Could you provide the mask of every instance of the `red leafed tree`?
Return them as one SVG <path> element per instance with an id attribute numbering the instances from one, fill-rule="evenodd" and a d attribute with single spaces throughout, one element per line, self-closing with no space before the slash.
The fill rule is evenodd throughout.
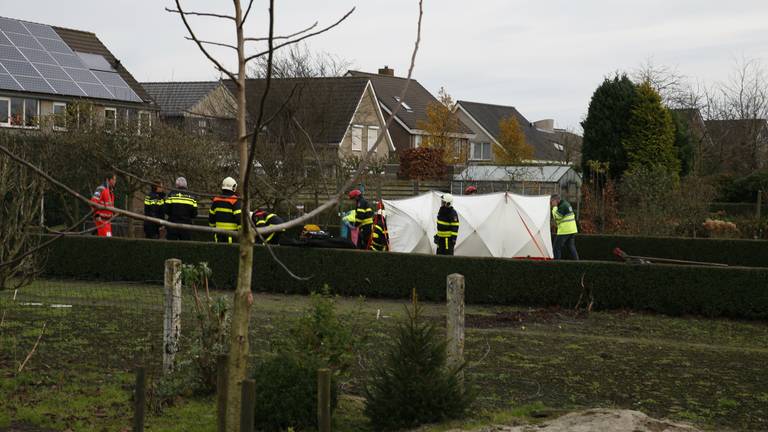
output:
<path id="1" fill-rule="evenodd" d="M 447 173 L 447 166 L 444 161 L 443 149 L 422 147 L 420 148 L 408 149 L 400 152 L 400 166 L 399 177 L 414 180 L 427 180 L 442 179 L 446 177 Z"/>

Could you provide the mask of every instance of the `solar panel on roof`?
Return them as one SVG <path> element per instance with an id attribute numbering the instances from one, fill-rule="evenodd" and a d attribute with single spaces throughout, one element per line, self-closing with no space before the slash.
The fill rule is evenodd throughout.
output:
<path id="1" fill-rule="evenodd" d="M 8 60 L 2 59 L 0 62 L 10 74 L 14 76 L 18 75 L 33 76 L 39 76 L 39 74 L 32 64 L 28 62 L 20 61 Z"/>
<path id="2" fill-rule="evenodd" d="M 0 88 L 12 90 L 23 90 L 19 84 L 9 75 L 4 73 L 0 73 Z"/>
<path id="3" fill-rule="evenodd" d="M 47 93 L 56 93 L 52 87 L 41 77 L 31 77 L 20 75 L 14 75 L 14 77 L 19 83 L 26 91 L 38 92 Z"/>
<path id="4" fill-rule="evenodd" d="M 42 24 L 32 23 L 0 17 L 0 89 L 48 93 L 139 102 L 142 101 L 102 55 L 75 53 L 61 38 L 52 27 Z M 93 72 L 98 72 L 100 77 L 95 76 Z"/>
<path id="5" fill-rule="evenodd" d="M 38 42 L 35 37 L 29 35 L 6 32 L 6 35 L 16 47 L 23 48 L 28 48 L 41 49 L 43 48 Z"/>
<path id="6" fill-rule="evenodd" d="M 63 80 L 72 81 L 72 79 L 60 66 L 54 65 L 34 63 L 35 68 L 39 71 L 42 76 L 47 79 L 56 79 Z"/>
<path id="7" fill-rule="evenodd" d="M 26 48 L 21 48 L 20 50 L 21 52 L 27 60 L 33 63 L 43 63 L 47 64 L 56 65 L 56 61 L 46 52 L 41 50 Z"/>

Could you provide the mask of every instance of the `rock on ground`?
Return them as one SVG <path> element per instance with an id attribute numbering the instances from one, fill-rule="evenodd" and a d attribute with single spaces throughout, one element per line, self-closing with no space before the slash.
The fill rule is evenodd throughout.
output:
<path id="1" fill-rule="evenodd" d="M 659 420 L 651 418 L 639 411 L 610 409 L 592 409 L 584 411 L 572 413 L 563 416 L 537 425 L 515 426 L 495 426 L 482 428 L 473 432 L 609 432 L 701 432 L 700 430 L 688 425 L 670 422 L 665 420 Z"/>

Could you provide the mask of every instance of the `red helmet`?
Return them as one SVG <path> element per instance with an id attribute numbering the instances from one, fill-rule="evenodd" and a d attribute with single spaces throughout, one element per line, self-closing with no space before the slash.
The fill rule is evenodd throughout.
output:
<path id="1" fill-rule="evenodd" d="M 351 191 L 348 194 L 349 199 L 355 199 L 361 196 L 362 194 L 362 193 L 359 189 L 355 189 Z"/>
<path id="2" fill-rule="evenodd" d="M 477 188 L 474 186 L 467 186 L 464 191 L 464 195 L 468 195 L 473 194 L 477 192 Z"/>

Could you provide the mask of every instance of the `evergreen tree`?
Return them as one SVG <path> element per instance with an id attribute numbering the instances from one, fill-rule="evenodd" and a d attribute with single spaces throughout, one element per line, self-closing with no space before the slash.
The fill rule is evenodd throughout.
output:
<path id="1" fill-rule="evenodd" d="M 627 157 L 621 141 L 628 136 L 631 111 L 637 95 L 635 85 L 625 74 L 617 75 L 612 79 L 606 78 L 603 82 L 595 91 L 590 102 L 586 119 L 582 123 L 584 134 L 582 148 L 582 169 L 585 174 L 589 173 L 589 161 L 609 162 L 609 177 L 618 179 L 628 167 Z"/>
<path id="2" fill-rule="evenodd" d="M 685 116 L 678 112 L 670 110 L 675 130 L 675 135 L 674 144 L 678 158 L 680 161 L 680 176 L 686 176 L 694 170 L 695 157 L 694 153 L 693 138 L 690 130 L 686 122 Z"/>
<path id="3" fill-rule="evenodd" d="M 396 327 L 393 341 L 388 347 L 383 360 L 376 367 L 366 388 L 365 414 L 370 420 L 374 430 L 381 431 L 397 430 L 463 416 L 471 402 L 472 396 L 463 387 L 458 377 L 460 370 L 449 369 L 447 365 L 446 341 L 434 325 L 421 317 L 421 308 L 415 300 L 413 309 L 407 309 L 407 318 Z"/>
<path id="4" fill-rule="evenodd" d="M 676 177 L 680 174 L 680 162 L 675 144 L 675 129 L 670 112 L 662 103 L 659 95 L 647 81 L 637 87 L 635 102 L 632 107 L 628 133 L 622 142 L 626 154 L 629 170 L 640 168 L 663 168 Z"/>

